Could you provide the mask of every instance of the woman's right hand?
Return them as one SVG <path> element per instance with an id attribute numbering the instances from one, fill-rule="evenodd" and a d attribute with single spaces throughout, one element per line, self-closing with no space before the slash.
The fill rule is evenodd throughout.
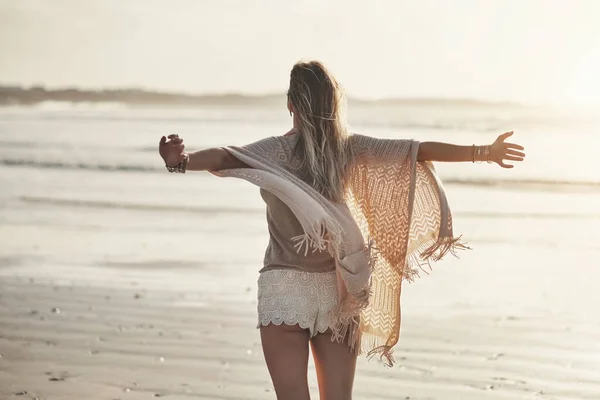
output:
<path id="1" fill-rule="evenodd" d="M 185 146 L 183 143 L 183 139 L 176 134 L 172 134 L 168 136 L 169 140 L 163 135 L 159 143 L 159 153 L 165 162 L 166 165 L 171 167 L 176 166 L 179 162 L 183 160 L 185 156 L 185 151 L 184 153 Z"/>
<path id="2" fill-rule="evenodd" d="M 506 160 L 517 161 L 519 162 L 524 160 L 525 155 L 523 147 L 517 144 L 511 143 L 505 143 L 505 140 L 515 132 L 511 131 L 498 136 L 494 143 L 490 147 L 490 160 L 497 163 L 499 165 L 504 168 L 512 168 L 515 166 L 504 162 Z"/>

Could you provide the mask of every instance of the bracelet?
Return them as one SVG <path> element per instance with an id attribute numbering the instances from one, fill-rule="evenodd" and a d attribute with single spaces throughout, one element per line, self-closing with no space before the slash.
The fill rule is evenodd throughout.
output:
<path id="1" fill-rule="evenodd" d="M 488 163 L 492 163 L 493 162 L 490 157 L 491 157 L 491 146 L 489 145 L 481 146 L 477 146 L 473 145 L 472 148 L 472 161 L 473 163 L 477 162 L 480 163 L 484 161 Z"/>
<path id="2" fill-rule="evenodd" d="M 167 170 L 171 173 L 185 173 L 186 171 L 187 164 L 189 160 L 189 154 L 185 152 L 184 159 L 174 166 L 170 166 L 165 163 L 165 166 Z"/>

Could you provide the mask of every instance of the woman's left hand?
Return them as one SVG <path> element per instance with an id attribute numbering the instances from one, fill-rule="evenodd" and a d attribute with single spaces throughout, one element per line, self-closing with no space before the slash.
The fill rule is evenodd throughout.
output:
<path id="1" fill-rule="evenodd" d="M 525 149 L 518 144 L 510 143 L 505 143 L 505 141 L 508 137 L 512 136 L 514 132 L 511 131 L 500 135 L 490 147 L 490 160 L 497 163 L 504 168 L 513 168 L 515 165 L 505 164 L 503 160 L 519 161 L 523 161 L 525 154 L 521 151 Z"/>
<path id="2" fill-rule="evenodd" d="M 160 155 L 168 166 L 174 166 L 184 159 L 185 155 L 184 148 L 185 150 L 185 145 L 183 143 L 183 139 L 176 134 L 172 134 L 168 136 L 168 142 L 167 137 L 163 136 L 162 137 L 159 143 L 159 153 Z"/>

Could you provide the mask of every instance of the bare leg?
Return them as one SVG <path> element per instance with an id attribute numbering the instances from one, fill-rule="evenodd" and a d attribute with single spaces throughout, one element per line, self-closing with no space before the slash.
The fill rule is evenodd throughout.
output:
<path id="1" fill-rule="evenodd" d="M 311 346 L 316 369 L 319 386 L 320 400 L 351 400 L 356 366 L 356 361 L 357 355 L 351 351 L 349 346 L 345 343 L 332 342 L 331 337 L 331 330 L 324 333 L 318 334 L 311 339 Z"/>
<path id="2" fill-rule="evenodd" d="M 265 358 L 278 400 L 310 400 L 310 396 L 307 377 L 309 352 L 308 348 L 309 336 L 308 330 L 300 328 L 297 324 L 293 326 L 285 325 L 270 325 L 260 327 L 262 345 Z"/>

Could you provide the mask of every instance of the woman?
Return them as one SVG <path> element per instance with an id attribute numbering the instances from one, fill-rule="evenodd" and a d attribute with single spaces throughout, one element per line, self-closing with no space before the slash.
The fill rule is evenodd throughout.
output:
<path id="1" fill-rule="evenodd" d="M 321 400 L 351 399 L 357 353 L 379 354 L 391 364 L 393 345 L 397 342 L 400 323 L 399 297 L 402 281 L 413 277 L 423 265 L 462 245 L 452 236 L 451 219 L 444 194 L 430 161 L 454 162 L 481 161 L 495 162 L 505 168 L 513 168 L 504 160 L 523 161 L 522 146 L 504 142 L 513 132 L 502 134 L 491 146 L 462 146 L 444 143 L 378 139 L 348 133 L 341 112 L 343 96 L 338 83 L 320 62 L 299 62 L 292 68 L 288 95 L 288 109 L 293 118 L 293 128 L 283 136 L 270 138 L 242 147 L 215 148 L 189 153 L 184 152 L 183 140 L 176 135 L 161 138 L 158 150 L 170 172 L 210 171 L 219 176 L 231 176 L 247 180 L 259 186 L 266 205 L 270 240 L 258 283 L 258 304 L 259 326 L 265 358 L 278 399 L 309 399 L 307 369 L 310 345 L 315 363 Z"/>

